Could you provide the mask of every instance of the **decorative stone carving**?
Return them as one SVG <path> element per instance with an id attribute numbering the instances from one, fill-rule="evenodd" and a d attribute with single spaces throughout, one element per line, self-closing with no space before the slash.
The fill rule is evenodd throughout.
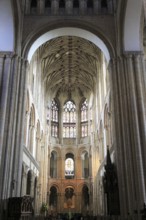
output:
<path id="1" fill-rule="evenodd" d="M 22 216 L 32 216 L 33 212 L 33 208 L 32 203 L 33 199 L 29 196 L 25 196 L 23 197 L 17 197 L 9 198 L 8 205 L 8 219 L 21 219 Z"/>

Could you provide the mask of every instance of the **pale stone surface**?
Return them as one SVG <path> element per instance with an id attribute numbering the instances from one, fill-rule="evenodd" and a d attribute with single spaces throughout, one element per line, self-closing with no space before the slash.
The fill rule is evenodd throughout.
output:
<path id="1" fill-rule="evenodd" d="M 72 0 L 65 0 L 64 6 L 60 7 L 60 0 L 54 0 L 50 1 L 50 8 L 45 9 L 45 0 L 38 0 L 36 7 L 31 8 L 31 1 L 27 0 L 21 4 L 17 0 L 13 5 L 7 0 L 4 9 L 6 15 L 15 8 L 13 15 L 14 17 L 12 27 L 8 29 L 9 19 L 6 25 L 7 27 L 2 34 L 2 39 L 1 43 L 8 51 L 0 53 L 0 187 L 0 219 L 7 219 L 3 214 L 7 212 L 7 198 L 23 196 L 28 193 L 35 198 L 34 205 L 34 211 L 37 215 L 43 202 L 47 203 L 49 207 L 49 212 L 68 212 L 68 210 L 84 214 L 103 215 L 107 214 L 107 210 L 103 184 L 104 166 L 106 162 L 107 144 L 109 148 L 112 161 L 116 166 L 118 177 L 121 217 L 131 217 L 135 220 L 141 219 L 141 211 L 146 200 L 146 123 L 146 60 L 145 37 L 145 18 L 145 2 L 133 0 L 126 1 L 122 0 L 117 1 L 107 0 L 107 7 L 98 0 L 93 0 L 93 7 L 88 7 L 89 1 L 81 0 L 75 6 Z M 73 32 L 68 36 L 60 36 L 57 40 L 52 37 L 48 44 L 41 45 L 34 53 L 29 65 L 25 59 L 32 44 L 42 34 L 60 27 L 73 27 L 82 29 L 92 33 L 104 42 L 109 52 L 109 64 L 101 50 L 84 37 L 75 36 Z M 63 138 L 63 106 L 68 99 L 76 103 L 76 138 Z M 51 111 L 51 102 L 54 97 L 59 107 L 58 137 L 52 137 L 51 128 L 52 123 L 50 119 Z M 88 137 L 82 137 L 81 126 L 81 104 L 86 97 L 88 101 Z M 69 179 L 65 178 L 65 159 L 70 156 L 74 162 L 74 178 Z M 49 206 L 49 200 L 51 197 L 52 187 L 55 187 L 57 194 L 53 205 Z M 89 197 L 89 205 L 84 205 L 85 196 Z M 73 189 L 71 200 L 66 193 Z M 88 188 L 88 192 L 83 193 L 84 186 Z M 6 33 L 8 45 L 3 37 Z M 134 8 L 138 8 L 136 16 Z M 85 177 L 86 171 L 90 174 Z M 16 31 L 14 35 L 14 25 Z"/>

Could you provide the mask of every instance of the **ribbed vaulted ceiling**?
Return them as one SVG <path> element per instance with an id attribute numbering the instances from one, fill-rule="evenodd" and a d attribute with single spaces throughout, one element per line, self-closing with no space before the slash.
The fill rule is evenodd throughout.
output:
<path id="1" fill-rule="evenodd" d="M 47 88 L 57 92 L 71 92 L 77 89 L 81 92 L 89 90 L 91 91 L 94 87 L 95 77 L 97 73 L 97 63 L 99 59 L 100 51 L 94 44 L 84 39 L 78 37 L 68 36 L 60 37 L 51 40 L 46 43 L 39 48 L 39 55 L 41 59 L 41 64 L 42 68 L 43 78 L 46 82 Z"/>

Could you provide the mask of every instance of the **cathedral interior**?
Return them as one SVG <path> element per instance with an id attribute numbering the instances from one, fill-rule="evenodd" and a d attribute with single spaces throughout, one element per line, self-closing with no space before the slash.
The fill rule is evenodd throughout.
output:
<path id="1" fill-rule="evenodd" d="M 79 219 L 82 215 L 83 219 L 108 220 L 137 220 L 146 219 L 146 0 L 0 0 L 0 7 L 0 220 L 25 220 L 51 217 L 55 219 L 66 215 L 68 219 Z"/>

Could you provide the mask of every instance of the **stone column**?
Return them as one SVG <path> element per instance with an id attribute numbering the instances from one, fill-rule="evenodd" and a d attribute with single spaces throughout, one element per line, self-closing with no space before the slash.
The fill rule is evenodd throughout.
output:
<path id="1" fill-rule="evenodd" d="M 29 119 L 30 115 L 28 111 L 25 116 L 25 129 L 24 136 L 25 134 L 24 139 L 24 143 L 25 147 L 28 147 L 28 143 L 29 131 Z"/>
<path id="2" fill-rule="evenodd" d="M 145 144 L 145 139 L 144 135 L 146 132 L 146 126 L 143 124 L 146 120 L 146 107 L 144 106 L 146 102 L 145 85 L 144 76 L 143 61 L 142 54 L 130 52 L 118 58 L 111 61 L 111 73 L 112 91 L 114 126 L 113 143 L 115 143 L 116 158 L 116 162 L 118 174 L 119 182 L 120 200 L 121 212 L 122 216 L 126 216 L 128 213 L 133 214 L 135 209 L 139 213 L 142 208 L 145 201 L 145 177 L 144 170 L 146 169 L 145 165 L 145 161 L 144 154 L 146 155 Z M 137 214 L 137 220 L 139 217 Z"/>
<path id="3" fill-rule="evenodd" d="M 27 181 L 27 177 L 26 170 L 24 169 L 22 174 L 22 178 L 21 189 L 21 196 L 22 196 L 26 195 L 26 191 Z"/>
<path id="4" fill-rule="evenodd" d="M 17 96 L 14 93 L 14 97 L 17 97 L 17 102 L 15 104 L 15 114 L 16 126 L 15 135 L 14 148 L 15 146 L 14 152 L 14 156 L 12 161 L 13 165 L 13 170 L 14 168 L 13 175 L 13 179 L 16 179 L 17 185 L 16 189 L 15 190 L 15 196 L 20 196 L 21 177 L 22 165 L 23 146 L 23 138 L 24 126 L 25 110 L 26 94 L 26 90 L 27 72 L 27 61 L 20 58 L 18 72 L 20 77 L 18 82 L 17 93 L 18 91 Z"/>
<path id="5" fill-rule="evenodd" d="M 94 12 L 95 14 L 99 14 L 101 11 L 101 0 L 93 0 L 93 4 Z"/>
<path id="6" fill-rule="evenodd" d="M 75 111 L 76 117 L 76 145 L 78 145 L 80 140 L 80 132 L 81 126 L 80 119 L 79 114 L 80 116 L 80 111 L 79 113 L 80 110 L 78 106 L 76 106 L 76 113 Z"/>
<path id="7" fill-rule="evenodd" d="M 61 178 L 63 178 L 64 180 L 65 176 L 65 157 L 66 156 L 62 155 L 62 167 Z"/>
<path id="8" fill-rule="evenodd" d="M 65 2 L 66 14 L 70 15 L 73 14 L 73 0 L 66 0 Z"/>
<path id="9" fill-rule="evenodd" d="M 11 52 L 7 52 L 3 53 L 1 51 L 0 56 L 0 78 L 1 88 L 0 111 L 0 163 L 1 161 L 0 168 L 0 197 L 1 201 L 3 201 L 7 201 L 5 200 L 13 195 L 16 196 L 20 196 L 21 183 L 22 161 L 23 141 L 22 143 L 23 131 L 24 109 L 25 109 L 24 100 L 26 72 L 26 61 L 22 59 L 15 54 Z M 3 207 L 0 206 L 0 213 L 2 208 Z"/>
<path id="10" fill-rule="evenodd" d="M 38 0 L 38 13 L 40 14 L 44 14 L 45 4 L 45 0 Z"/>
<path id="11" fill-rule="evenodd" d="M 79 1 L 80 5 L 80 14 L 86 14 L 87 10 L 87 0 L 81 0 Z"/>
<path id="12" fill-rule="evenodd" d="M 111 14 L 113 13 L 113 0 L 109 0 L 107 1 L 108 13 Z"/>
<path id="13" fill-rule="evenodd" d="M 11 69 L 13 65 L 13 60 L 14 62 L 15 55 L 12 53 L 6 52 L 8 53 L 2 53 L 1 51 L 0 56 L 0 81 L 1 91 L 0 108 L 0 162 L 2 167 L 2 157 L 4 152 L 3 151 L 3 145 L 5 141 L 6 136 L 5 127 L 7 123 L 8 125 L 8 119 L 7 108 L 9 103 L 8 102 L 10 90 L 10 83 L 12 72 L 11 74 Z"/>
<path id="14" fill-rule="evenodd" d="M 58 179 L 62 178 L 62 174 L 61 176 L 62 172 L 62 157 L 61 159 L 60 154 L 57 158 L 57 178 L 60 178 Z"/>
<path id="15" fill-rule="evenodd" d="M 25 12 L 26 14 L 30 14 L 30 7 L 31 1 L 30 0 L 26 0 L 25 7 Z"/>
<path id="16" fill-rule="evenodd" d="M 60 143 L 62 146 L 63 142 L 63 109 L 64 108 L 60 107 L 59 116 L 59 122 L 60 120 L 59 127 L 59 137 Z"/>
<path id="17" fill-rule="evenodd" d="M 34 125 L 33 127 L 33 131 L 32 129 L 33 133 L 32 136 L 33 140 L 32 141 L 32 154 L 35 159 L 36 151 L 36 129 Z"/>
<path id="18" fill-rule="evenodd" d="M 53 15 L 55 15 L 59 14 L 59 0 L 52 0 L 51 3 L 51 10 Z"/>

